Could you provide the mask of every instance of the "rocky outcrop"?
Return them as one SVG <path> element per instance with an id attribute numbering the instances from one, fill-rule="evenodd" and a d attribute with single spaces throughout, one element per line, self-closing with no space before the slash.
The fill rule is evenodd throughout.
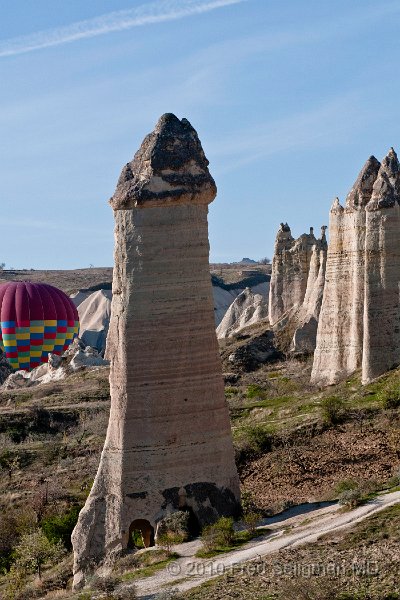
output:
<path id="1" fill-rule="evenodd" d="M 372 196 L 366 207 L 365 268 L 364 343 L 363 347 L 362 374 L 363 381 L 367 382 L 388 370 L 400 364 L 400 166 L 395 152 L 392 147 L 388 154 L 383 160 L 373 187 Z"/>
<path id="2" fill-rule="evenodd" d="M 268 307 L 262 294 L 254 294 L 249 287 L 240 293 L 229 307 L 216 331 L 218 339 L 228 338 L 235 333 L 246 327 L 256 323 L 268 317 Z"/>
<path id="3" fill-rule="evenodd" d="M 261 334 L 254 336 L 248 335 L 238 336 L 239 340 L 235 348 L 228 347 L 222 351 L 222 358 L 226 367 L 234 372 L 227 372 L 225 376 L 226 382 L 235 383 L 235 375 L 238 373 L 255 371 L 265 364 L 270 363 L 283 358 L 282 354 L 277 347 L 274 332 L 268 329 Z"/>
<path id="4" fill-rule="evenodd" d="M 226 313 L 239 294 L 240 294 L 247 288 L 241 287 L 229 287 L 229 289 L 225 289 L 217 285 L 212 286 L 214 301 L 214 308 L 215 322 L 217 327 L 219 326 Z M 258 283 L 255 285 L 252 284 L 250 288 L 253 294 L 262 295 L 265 306 L 268 307 L 269 287 L 269 280 L 264 282 Z"/>
<path id="5" fill-rule="evenodd" d="M 124 167 L 111 203 L 115 217 L 115 260 L 112 311 L 106 354 L 111 358 L 110 374 L 111 406 L 108 431 L 95 482 L 73 533 L 75 586 L 80 586 L 93 566 L 106 563 L 127 547 L 133 530 L 139 529 L 147 543 L 151 543 L 159 522 L 171 512 L 187 509 L 201 525 L 224 515 L 236 514 L 239 507 L 239 484 L 235 465 L 228 410 L 224 395 L 224 385 L 215 331 L 213 303 L 208 260 L 209 251 L 207 217 L 208 205 L 216 195 L 215 184 L 208 170 L 208 163 L 196 133 L 188 121 L 169 114 L 160 119 L 153 133 L 147 136 L 132 162 Z"/>
<path id="6" fill-rule="evenodd" d="M 320 237 L 313 246 L 310 262 L 305 296 L 302 304 L 293 318 L 294 324 L 294 333 L 290 350 L 294 355 L 303 354 L 312 354 L 316 346 L 316 340 L 319 317 L 324 293 L 326 264 L 327 256 L 326 226 L 322 226 Z"/>
<path id="7" fill-rule="evenodd" d="M 373 155 L 368 159 L 348 196 L 344 208 L 336 198 L 331 209 L 329 231 L 330 241 L 327 260 L 325 289 L 321 311 L 311 381 L 316 384 L 323 385 L 334 384 L 362 367 L 362 378 L 365 383 L 400 363 L 399 293 L 400 273 L 399 239 L 400 235 L 399 206 L 400 199 L 399 164 L 395 153 L 392 148 L 381 164 Z"/>
<path id="8" fill-rule="evenodd" d="M 283 318 L 302 305 L 306 292 L 310 264 L 313 248 L 317 241 L 311 227 L 309 234 L 303 234 L 297 239 L 292 238 L 290 227 L 286 224 L 281 223 L 276 239 L 272 264 L 269 299 L 269 317 L 272 327 Z"/>
<path id="9" fill-rule="evenodd" d="M 87 347 L 82 347 L 81 343 L 76 337 L 74 341 L 70 346 L 65 353 L 61 356 L 49 353 L 48 362 L 41 365 L 29 371 L 20 370 L 12 372 L 4 382 L 0 390 L 9 390 L 18 389 L 41 385 L 56 381 L 63 380 L 77 371 L 102 367 L 107 367 L 110 363 L 102 357 L 95 348 Z"/>
<path id="10" fill-rule="evenodd" d="M 112 294 L 111 290 L 99 290 L 92 293 L 82 300 L 77 307 L 80 321 L 80 337 L 84 345 L 95 348 L 100 352 L 104 353 L 106 346 L 106 342 L 108 331 L 111 312 L 111 306 Z"/>
<path id="11" fill-rule="evenodd" d="M 317 328 L 324 287 L 327 247 L 325 231 L 325 225 L 321 229 L 321 235 L 319 239 L 315 237 L 313 228 L 310 228 L 310 233 L 301 235 L 297 240 L 292 237 L 290 227 L 282 223 L 277 234 L 273 259 L 269 299 L 269 316 L 270 322 L 274 329 L 279 331 L 280 344 L 284 350 L 296 354 L 308 354 L 313 352 L 315 348 Z"/>

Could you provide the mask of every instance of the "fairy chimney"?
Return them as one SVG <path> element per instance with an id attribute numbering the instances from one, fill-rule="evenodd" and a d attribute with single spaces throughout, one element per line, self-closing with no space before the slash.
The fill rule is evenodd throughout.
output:
<path id="1" fill-rule="evenodd" d="M 272 267 L 269 298 L 269 318 L 271 325 L 277 324 L 283 317 L 288 316 L 291 310 L 297 308 L 302 304 L 306 291 L 308 274 L 313 247 L 317 240 L 314 235 L 312 227 L 310 233 L 301 235 L 297 240 L 292 237 L 289 225 L 281 223 L 276 237 Z"/>
<path id="2" fill-rule="evenodd" d="M 216 196 L 216 187 L 208 169 L 208 163 L 196 132 L 188 121 L 166 113 L 158 122 L 154 131 L 146 137 L 133 160 L 124 167 L 110 203 L 115 215 L 115 258 L 112 310 L 107 350 L 111 363 L 110 373 L 111 407 L 107 435 L 95 481 L 73 534 L 74 560 L 74 585 L 79 588 L 92 568 L 106 563 L 129 545 L 132 531 L 140 530 L 147 544 L 151 544 L 161 519 L 177 510 L 189 511 L 193 523 L 201 526 L 225 515 L 237 515 L 239 508 L 239 487 L 215 329 L 212 290 L 209 271 L 208 205 Z"/>
<path id="3" fill-rule="evenodd" d="M 400 307 L 399 296 L 400 274 L 400 168 L 396 153 L 392 147 L 381 163 L 372 155 L 364 166 L 347 198 L 344 209 L 336 199 L 331 209 L 329 233 L 330 240 L 326 271 L 326 281 L 318 329 L 311 381 L 319 385 L 334 384 L 360 368 L 364 384 L 400 363 Z"/>

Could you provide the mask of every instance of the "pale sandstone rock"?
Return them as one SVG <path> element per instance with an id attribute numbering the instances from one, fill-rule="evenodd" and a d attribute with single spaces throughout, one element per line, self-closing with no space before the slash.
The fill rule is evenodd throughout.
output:
<path id="1" fill-rule="evenodd" d="M 372 197 L 366 206 L 365 271 L 364 338 L 364 349 L 362 363 L 362 380 L 366 383 L 392 368 L 400 365 L 400 170 L 400 166 L 395 152 L 392 147 L 388 154 L 383 160 L 376 180 L 373 187 Z"/>
<path id="2" fill-rule="evenodd" d="M 262 294 L 254 294 L 250 288 L 247 288 L 238 295 L 228 309 L 216 331 L 218 339 L 228 338 L 243 328 L 259 322 L 268 317 L 268 307 Z"/>
<path id="3" fill-rule="evenodd" d="M 293 239 L 288 224 L 281 224 L 276 240 L 273 260 L 269 301 L 269 314 L 270 322 L 276 331 L 285 330 L 285 334 L 293 337 L 289 350 L 295 354 L 308 354 L 313 352 L 315 348 L 317 327 L 324 286 L 327 246 L 325 231 L 325 225 L 321 229 L 321 237 L 317 240 L 311 227 L 310 233 L 301 235 L 297 240 Z"/>
<path id="4" fill-rule="evenodd" d="M 311 227 L 310 234 L 303 234 L 296 240 L 292 237 L 290 227 L 286 224 L 281 223 L 276 239 L 272 264 L 269 298 L 269 317 L 272 327 L 292 311 L 300 307 L 305 297 L 309 268 L 313 247 L 317 241 Z"/>
<path id="5" fill-rule="evenodd" d="M 349 194 L 344 209 L 336 202 L 332 208 L 329 233 L 330 241 L 328 254 L 325 289 L 318 330 L 311 382 L 321 385 L 335 384 L 362 366 L 362 382 L 368 381 L 400 363 L 399 310 L 400 258 L 399 253 L 399 207 L 400 195 L 399 164 L 395 153 L 392 148 L 381 166 L 375 157 L 370 157 Z"/>
<path id="6" fill-rule="evenodd" d="M 317 240 L 313 247 L 310 262 L 306 290 L 303 302 L 301 306 L 294 317 L 294 322 L 295 330 L 290 351 L 295 354 L 313 354 L 316 344 L 317 329 L 324 291 L 327 254 L 327 244 L 325 231 L 327 227 L 322 225 L 321 230 L 321 237 Z"/>
<path id="7" fill-rule="evenodd" d="M 208 260 L 209 251 L 207 217 L 208 205 L 217 193 L 197 133 L 186 119 L 179 120 L 173 115 L 163 115 L 153 133 L 147 136 L 132 162 L 123 169 L 116 191 L 110 202 L 115 212 L 115 262 L 111 320 L 106 353 L 111 359 L 111 407 L 108 431 L 95 482 L 73 533 L 75 586 L 82 585 L 87 574 L 95 565 L 105 564 L 126 547 L 133 521 L 146 522 L 146 539 L 150 540 L 149 525 L 155 530 L 158 522 L 167 515 L 179 509 L 190 508 L 201 525 L 223 515 L 237 514 L 239 506 L 239 484 L 235 465 L 228 410 L 224 395 L 224 386 L 215 330 L 213 303 Z"/>
<path id="8" fill-rule="evenodd" d="M 105 352 L 105 350 L 111 312 L 112 290 L 98 290 L 93 292 L 79 303 L 78 310 L 80 325 L 80 330 L 79 334 L 83 344 L 90 347 L 95 348 L 100 352 Z"/>

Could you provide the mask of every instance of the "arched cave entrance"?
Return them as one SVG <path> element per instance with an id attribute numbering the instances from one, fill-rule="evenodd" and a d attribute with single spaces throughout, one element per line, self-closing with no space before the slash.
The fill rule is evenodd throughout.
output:
<path id="1" fill-rule="evenodd" d="M 153 546 L 154 546 L 154 529 L 148 521 L 144 519 L 135 519 L 131 524 L 129 529 L 128 548 L 132 548 L 143 547 L 147 548 Z"/>

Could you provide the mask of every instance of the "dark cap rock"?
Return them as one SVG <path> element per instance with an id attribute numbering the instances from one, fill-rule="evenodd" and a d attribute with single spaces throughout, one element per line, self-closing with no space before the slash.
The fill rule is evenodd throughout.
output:
<path id="1" fill-rule="evenodd" d="M 371 199 L 374 184 L 377 178 L 380 167 L 380 163 L 374 156 L 370 156 L 363 167 L 346 199 L 346 209 L 353 209 L 364 208 Z"/>
<path id="2" fill-rule="evenodd" d="M 120 176 L 115 193 L 109 201 L 114 210 L 129 209 L 136 207 L 146 207 L 176 204 L 209 204 L 215 197 L 217 192 L 215 183 L 208 169 L 209 162 L 206 158 L 196 131 L 187 119 L 180 120 L 173 114 L 167 113 L 160 118 L 153 132 L 146 136 L 140 148 L 131 162 L 124 167 Z"/>
<path id="3" fill-rule="evenodd" d="M 382 161 L 377 178 L 374 184 L 371 199 L 367 206 L 367 211 L 372 211 L 395 206 L 396 203 L 400 204 L 400 165 L 396 153 L 393 148 L 390 148 L 389 152 Z"/>

